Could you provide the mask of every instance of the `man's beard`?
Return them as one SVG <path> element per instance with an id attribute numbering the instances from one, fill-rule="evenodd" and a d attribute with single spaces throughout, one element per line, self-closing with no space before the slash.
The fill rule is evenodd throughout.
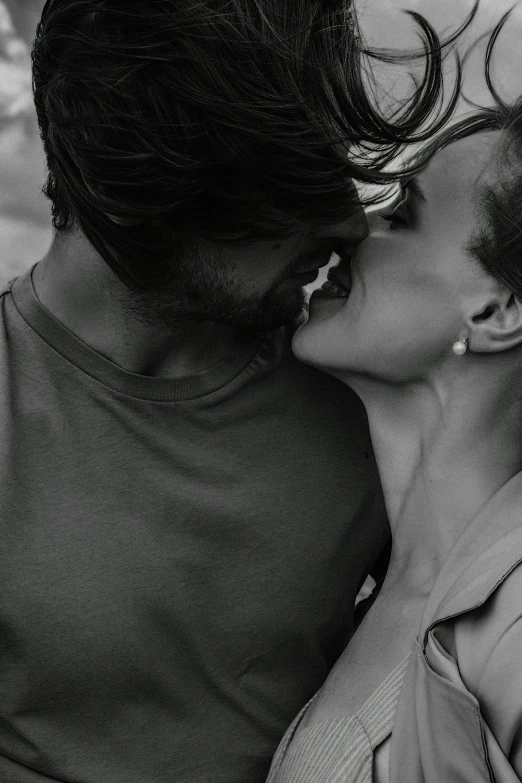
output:
<path id="1" fill-rule="evenodd" d="M 134 292 L 122 302 L 125 311 L 150 327 L 174 333 L 190 328 L 191 323 L 203 321 L 213 321 L 247 331 L 257 332 L 268 331 L 287 325 L 295 328 L 301 320 L 306 307 L 306 296 L 303 288 L 278 285 L 280 277 L 265 293 L 259 294 L 243 291 L 240 283 L 226 278 L 222 270 L 212 269 L 187 269 L 184 264 L 174 271 L 167 282 L 154 290 L 138 293 Z"/>

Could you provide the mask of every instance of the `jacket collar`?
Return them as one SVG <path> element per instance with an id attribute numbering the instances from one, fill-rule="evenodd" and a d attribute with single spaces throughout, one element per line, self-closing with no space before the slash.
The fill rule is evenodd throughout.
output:
<path id="1" fill-rule="evenodd" d="M 426 605 L 418 638 L 424 648 L 428 632 L 436 623 L 474 609 L 483 604 L 500 583 L 522 560 L 522 472 L 515 475 L 494 494 L 465 529 L 446 558 Z"/>

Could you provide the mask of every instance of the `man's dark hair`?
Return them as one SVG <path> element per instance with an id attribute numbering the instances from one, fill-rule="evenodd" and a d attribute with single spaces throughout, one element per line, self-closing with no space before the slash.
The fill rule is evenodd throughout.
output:
<path id="1" fill-rule="evenodd" d="M 485 78 L 494 104 L 489 107 L 480 107 L 471 101 L 467 101 L 479 111 L 473 111 L 440 133 L 407 163 L 406 179 L 424 170 L 438 151 L 457 141 L 481 132 L 496 130 L 504 131 L 494 157 L 496 181 L 487 185 L 479 186 L 475 199 L 477 207 L 478 224 L 466 248 L 472 258 L 479 262 L 487 272 L 501 282 L 518 297 L 522 300 L 522 97 L 512 103 L 506 102 L 495 88 L 491 75 L 491 62 L 494 46 L 513 9 L 506 12 L 489 36 L 485 59 Z M 474 50 L 472 46 L 467 56 Z"/>
<path id="2" fill-rule="evenodd" d="M 449 103 L 443 108 L 442 45 L 429 23 L 412 12 L 423 39 L 424 73 L 412 94 L 385 116 L 373 99 L 370 57 L 390 61 L 402 56 L 366 50 L 349 0 L 59 0 L 46 0 L 32 51 L 34 99 L 49 172 L 44 192 L 52 202 L 53 225 L 59 232 L 76 224 L 126 286 L 139 292 L 164 282 L 175 247 L 196 236 L 227 243 L 288 236 L 304 225 L 332 223 L 347 218 L 355 204 L 351 177 L 366 182 L 390 182 L 384 168 L 406 144 L 426 139 L 444 125 L 457 103 L 460 69 Z M 346 153 L 358 147 L 359 156 Z"/>

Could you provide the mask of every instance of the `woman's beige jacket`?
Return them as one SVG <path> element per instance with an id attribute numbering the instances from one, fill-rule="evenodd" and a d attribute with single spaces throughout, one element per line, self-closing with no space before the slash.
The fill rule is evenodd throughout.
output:
<path id="1" fill-rule="evenodd" d="M 445 562 L 426 606 L 418 637 L 411 654 L 400 695 L 391 738 L 390 783 L 513 783 L 522 780 L 522 476 L 521 472 L 503 486 L 483 508 L 459 539 Z"/>

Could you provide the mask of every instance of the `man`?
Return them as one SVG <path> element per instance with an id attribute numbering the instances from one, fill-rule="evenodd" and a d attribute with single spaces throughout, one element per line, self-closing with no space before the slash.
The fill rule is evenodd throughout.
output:
<path id="1" fill-rule="evenodd" d="M 389 537 L 364 415 L 359 401 L 342 383 L 295 361 L 289 342 L 304 309 L 304 289 L 334 252 L 348 257 L 368 231 L 351 175 L 379 178 L 379 163 L 403 142 L 412 140 L 441 90 L 439 70 L 430 68 L 415 104 L 404 107 L 404 128 L 380 118 L 365 95 L 356 25 L 343 2 L 259 0 L 48 0 L 38 28 L 33 55 L 35 101 L 49 169 L 46 192 L 52 203 L 55 237 L 49 253 L 27 273 L 10 282 L 1 297 L 0 374 L 1 422 L 0 779 L 14 783 L 262 783 L 278 740 L 294 715 L 318 688 L 352 632 L 354 597 Z M 363 141 L 384 145 L 372 168 L 358 168 L 346 154 L 348 145 Z"/>

